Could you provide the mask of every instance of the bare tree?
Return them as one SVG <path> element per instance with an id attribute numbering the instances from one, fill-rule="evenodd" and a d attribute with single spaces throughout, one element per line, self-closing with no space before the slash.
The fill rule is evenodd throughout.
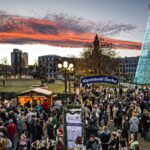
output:
<path id="1" fill-rule="evenodd" d="M 7 57 L 5 57 L 1 59 L 1 63 L 3 66 L 3 74 L 7 80 L 8 74 L 8 61 Z"/>

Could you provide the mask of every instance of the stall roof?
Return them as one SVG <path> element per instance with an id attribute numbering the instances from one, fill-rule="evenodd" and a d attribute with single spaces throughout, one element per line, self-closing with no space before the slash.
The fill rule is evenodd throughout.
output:
<path id="1" fill-rule="evenodd" d="M 49 96 L 50 96 L 54 93 L 53 92 L 46 89 L 41 88 L 37 87 L 39 88 L 34 88 L 26 91 L 19 94 L 18 95 L 18 96 L 24 94 L 31 92 L 33 92 L 44 95 Z"/>

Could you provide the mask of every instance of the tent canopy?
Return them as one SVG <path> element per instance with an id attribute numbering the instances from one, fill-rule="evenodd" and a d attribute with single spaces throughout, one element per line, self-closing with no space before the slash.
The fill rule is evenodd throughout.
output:
<path id="1" fill-rule="evenodd" d="M 18 96 L 25 95 L 31 93 L 35 93 L 39 95 L 41 94 L 42 95 L 46 96 L 50 96 L 54 93 L 53 92 L 46 89 L 41 88 L 37 87 L 39 88 L 34 88 L 26 91 L 19 94 L 18 95 Z"/>

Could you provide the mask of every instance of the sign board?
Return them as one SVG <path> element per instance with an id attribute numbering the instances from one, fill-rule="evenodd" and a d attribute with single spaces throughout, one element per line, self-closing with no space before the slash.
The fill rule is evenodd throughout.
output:
<path id="1" fill-rule="evenodd" d="M 67 135 L 66 133 L 67 137 L 66 136 L 67 140 L 67 149 L 71 149 L 74 148 L 75 144 L 75 141 L 78 136 L 81 136 L 82 138 L 82 121 L 81 114 L 81 110 L 77 109 L 72 109 L 72 110 L 66 113 L 66 129 Z"/>
<path id="2" fill-rule="evenodd" d="M 106 83 L 113 84 L 117 85 L 118 83 L 118 78 L 111 76 L 89 76 L 81 78 L 81 82 L 82 84 L 86 84 L 98 82 Z"/>

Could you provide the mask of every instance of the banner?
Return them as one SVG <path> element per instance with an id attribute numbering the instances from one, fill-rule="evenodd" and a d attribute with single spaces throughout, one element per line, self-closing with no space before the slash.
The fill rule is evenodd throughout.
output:
<path id="1" fill-rule="evenodd" d="M 66 124 L 67 140 L 67 149 L 69 149 L 74 148 L 75 144 L 75 141 L 78 136 L 81 136 L 82 138 L 82 125 L 81 112 L 77 111 L 79 112 L 74 112 L 77 110 L 72 110 L 71 114 L 70 112 L 67 112 L 66 115 Z"/>
<path id="2" fill-rule="evenodd" d="M 111 76 L 89 76 L 81 78 L 81 82 L 82 84 L 86 84 L 98 82 L 106 83 L 113 84 L 117 85 L 118 83 L 118 78 Z"/>

